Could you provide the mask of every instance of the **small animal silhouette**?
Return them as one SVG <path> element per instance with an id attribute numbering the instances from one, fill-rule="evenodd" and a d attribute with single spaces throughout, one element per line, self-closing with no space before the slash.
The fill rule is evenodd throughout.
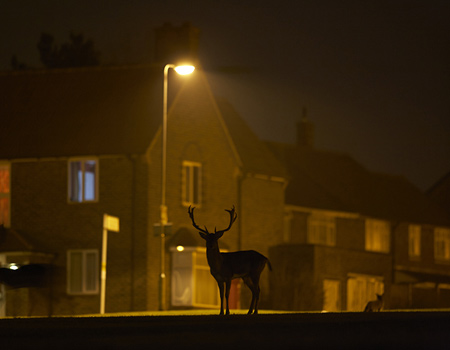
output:
<path id="1" fill-rule="evenodd" d="M 384 294 L 380 295 L 381 294 L 376 294 L 377 298 L 377 300 L 373 300 L 368 302 L 364 310 L 364 312 L 378 312 L 382 310 L 384 306 L 384 302 L 383 297 Z"/>

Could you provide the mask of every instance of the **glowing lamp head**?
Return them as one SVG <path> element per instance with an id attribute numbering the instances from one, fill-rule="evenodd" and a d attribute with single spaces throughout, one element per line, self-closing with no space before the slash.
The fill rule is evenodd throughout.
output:
<path id="1" fill-rule="evenodd" d="M 9 269 L 14 270 L 18 270 L 19 268 L 20 267 L 16 264 L 14 263 L 10 263 L 12 264 L 9 264 Z"/>
<path id="2" fill-rule="evenodd" d="M 174 69 L 178 74 L 183 75 L 187 75 L 192 73 L 195 69 L 195 67 L 191 65 L 179 65 L 181 66 L 176 66 Z"/>
<path id="3" fill-rule="evenodd" d="M 177 251 L 180 252 L 184 251 L 184 246 L 179 245 L 179 246 L 176 247 Z"/>

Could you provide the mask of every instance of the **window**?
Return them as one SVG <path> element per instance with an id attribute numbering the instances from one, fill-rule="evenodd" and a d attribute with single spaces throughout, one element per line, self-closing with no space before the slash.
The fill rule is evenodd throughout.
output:
<path id="1" fill-rule="evenodd" d="M 416 259 L 420 257 L 421 253 L 421 227 L 418 225 L 409 225 L 408 229 L 409 239 L 408 237 L 409 244 L 408 242 L 409 250 L 409 257 L 413 259 L 416 258 Z"/>
<path id="2" fill-rule="evenodd" d="M 376 294 L 382 295 L 384 292 L 384 286 L 383 277 L 379 276 L 373 276 L 359 275 L 353 274 L 349 276 L 347 283 L 347 311 L 363 311 L 368 301 L 375 300 L 377 299 Z"/>
<path id="3" fill-rule="evenodd" d="M 200 205 L 201 201 L 201 164 L 199 163 L 188 161 L 183 161 L 182 166 L 182 201 L 183 205 L 187 206 L 192 205 Z"/>
<path id="4" fill-rule="evenodd" d="M 389 222 L 380 220 L 371 219 L 367 219 L 366 222 L 365 245 L 365 249 L 369 251 L 389 253 L 390 249 L 390 227 Z"/>
<path id="5" fill-rule="evenodd" d="M 434 248 L 435 248 L 434 252 L 435 260 L 442 261 L 450 261 L 450 229 L 446 228 L 435 228 L 434 235 Z"/>
<path id="6" fill-rule="evenodd" d="M 206 249 L 197 247 L 184 247 L 183 251 L 179 251 L 175 248 L 171 249 L 172 253 L 172 267 L 171 300 L 173 306 L 187 306 L 211 308 L 220 306 L 220 298 L 217 284 L 210 271 L 206 256 Z"/>
<path id="7" fill-rule="evenodd" d="M 6 227 L 10 227 L 10 163 L 0 163 L 0 225 L 2 224 Z"/>
<path id="8" fill-rule="evenodd" d="M 339 280 L 334 280 L 325 279 L 323 282 L 323 310 L 333 312 L 337 311 L 341 311 L 341 284 Z"/>
<path id="9" fill-rule="evenodd" d="M 283 222 L 283 242 L 288 243 L 292 242 L 291 241 L 292 223 L 293 217 L 293 213 L 290 211 L 284 213 Z"/>
<path id="10" fill-rule="evenodd" d="M 69 198 L 70 202 L 91 202 L 97 200 L 98 169 L 97 160 L 91 159 L 69 160 Z"/>
<path id="11" fill-rule="evenodd" d="M 98 252 L 97 250 L 70 250 L 68 253 L 68 262 L 67 266 L 68 270 L 67 279 L 67 288 L 68 294 L 97 294 L 99 289 Z"/>
<path id="12" fill-rule="evenodd" d="M 194 289 L 193 298 L 194 296 L 193 304 L 194 306 L 203 307 L 215 307 L 220 306 L 220 298 L 218 290 L 217 283 L 210 273 L 210 268 L 207 261 L 206 254 L 206 250 L 200 249 L 194 254 L 194 266 L 193 270 L 194 276 Z"/>
<path id="13" fill-rule="evenodd" d="M 312 213 L 308 218 L 308 243 L 315 244 L 322 244 L 332 246 L 336 245 L 336 233 L 335 235 L 336 227 L 335 219 L 333 216 L 322 213 Z"/>

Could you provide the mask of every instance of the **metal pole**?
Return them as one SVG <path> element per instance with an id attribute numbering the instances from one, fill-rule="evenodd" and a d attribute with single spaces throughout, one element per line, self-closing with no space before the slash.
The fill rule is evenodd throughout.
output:
<path id="1" fill-rule="evenodd" d="M 160 239 L 161 243 L 160 250 L 161 259 L 160 264 L 160 301 L 159 310 L 165 310 L 165 304 L 166 306 L 165 297 L 166 293 L 165 270 L 165 226 L 168 222 L 168 218 L 166 202 L 166 160 L 167 138 L 167 114 L 168 74 L 169 68 L 174 68 L 174 64 L 166 64 L 164 68 L 163 100 L 163 110 L 162 133 L 162 163 L 161 194 L 160 217 Z"/>
<path id="2" fill-rule="evenodd" d="M 102 252 L 101 275 L 101 286 L 100 309 L 100 314 L 104 314 L 105 312 L 105 304 L 106 282 L 106 275 L 107 253 L 107 226 L 106 224 L 107 216 L 108 215 L 104 214 L 103 219 L 103 231 L 102 248 Z"/>

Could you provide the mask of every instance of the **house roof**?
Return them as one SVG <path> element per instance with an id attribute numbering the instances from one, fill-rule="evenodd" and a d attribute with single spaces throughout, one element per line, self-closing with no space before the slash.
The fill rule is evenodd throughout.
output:
<path id="1" fill-rule="evenodd" d="M 356 213 L 376 218 L 417 223 L 450 225 L 442 210 L 433 203 L 418 189 L 403 177 L 376 173 L 369 171 L 348 155 L 310 148 L 271 142 L 267 144 L 270 148 L 287 166 L 290 176 L 290 180 L 286 190 L 286 203 L 297 206 Z"/>
<path id="2" fill-rule="evenodd" d="M 267 145 L 258 138 L 246 123 L 238 114 L 232 105 L 225 98 L 216 98 L 216 102 L 223 117 L 237 151 L 241 158 L 243 165 L 245 171 L 250 172 L 284 178 L 287 178 L 287 172 L 284 166 L 273 154 L 268 148 Z"/>
<path id="3" fill-rule="evenodd" d="M 2 126 L 3 134 L 0 140 L 0 157 L 5 159 L 103 154 L 144 153 L 158 124 L 148 116 L 156 115 L 161 104 L 153 103 L 156 98 L 162 99 L 162 77 L 158 79 L 156 66 L 137 66 L 122 68 L 93 68 L 18 72 L 0 74 L 0 108 L 2 112 Z"/>
<path id="4" fill-rule="evenodd" d="M 133 66 L 79 68 L 51 70 L 11 72 L 0 73 L 0 109 L 2 113 L 2 136 L 0 140 L 0 159 L 8 159 L 123 154 L 143 154 L 149 147 L 162 119 L 162 99 L 163 71 L 159 65 L 137 65 Z M 244 171 L 267 174 L 274 176 L 283 176 L 285 172 L 279 162 L 267 149 L 246 124 L 229 103 L 222 99 L 215 99 L 220 117 L 241 160 Z M 169 91 L 169 106 L 179 91 L 183 80 L 172 79 Z M 195 74 L 203 74 L 200 68 Z"/>

